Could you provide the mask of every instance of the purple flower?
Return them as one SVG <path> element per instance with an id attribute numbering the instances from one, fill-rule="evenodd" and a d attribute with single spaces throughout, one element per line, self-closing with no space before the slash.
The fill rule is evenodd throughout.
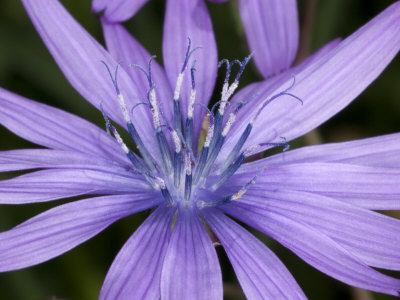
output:
<path id="1" fill-rule="evenodd" d="M 239 62 L 239 71 L 230 72 L 231 62 L 223 61 L 219 66 L 228 68 L 219 103 L 212 113 L 206 108 L 213 90 L 217 71 L 217 53 L 210 19 L 203 1 L 169 1 L 166 14 L 163 46 L 165 69 L 158 65 L 141 45 L 120 25 L 103 24 L 108 53 L 54 0 L 22 0 L 36 28 L 68 80 L 82 96 L 101 110 L 106 121 L 107 132 L 76 116 L 24 98 L 0 89 L 0 123 L 11 131 L 32 142 L 47 148 L 6 151 L 0 154 L 0 171 L 44 169 L 0 182 L 0 204 L 17 204 L 48 201 L 75 196 L 98 195 L 94 197 L 58 206 L 0 234 L 0 271 L 9 271 L 37 264 L 59 255 L 87 240 L 117 220 L 142 210 L 155 209 L 121 249 L 107 275 L 99 299 L 222 299 L 222 276 L 215 250 L 203 221 L 216 236 L 226 252 L 248 299 L 306 298 L 288 270 L 266 246 L 228 216 L 232 216 L 277 240 L 315 268 L 350 285 L 399 296 L 400 280 L 382 274 L 371 267 L 400 270 L 400 221 L 372 211 L 400 209 L 400 133 L 351 142 L 313 146 L 285 152 L 250 163 L 243 163 L 247 156 L 275 146 L 288 146 L 283 138 L 291 140 L 311 130 L 344 108 L 376 78 L 400 49 L 400 1 L 394 4 L 346 39 L 329 43 L 298 66 L 288 69 L 297 47 L 297 35 L 288 33 L 293 23 L 284 21 L 282 30 L 269 33 L 288 47 L 282 47 L 279 58 L 266 61 L 256 56 L 256 64 L 265 77 L 286 70 L 271 78 L 248 86 L 231 98 L 250 56 Z M 129 149 L 110 120 L 120 125 L 130 133 L 140 155 Z M 209 115 L 210 123 L 205 141 L 198 154 L 201 125 L 205 114 Z M 251 48 L 270 48 L 269 43 L 248 34 Z M 242 11 L 242 18 L 247 21 L 258 4 Z M 136 67 L 122 66 L 116 71 L 117 61 L 134 62 Z M 263 35 L 267 25 L 259 21 L 256 26 Z M 173 12 L 173 3 L 181 8 L 179 15 Z"/>

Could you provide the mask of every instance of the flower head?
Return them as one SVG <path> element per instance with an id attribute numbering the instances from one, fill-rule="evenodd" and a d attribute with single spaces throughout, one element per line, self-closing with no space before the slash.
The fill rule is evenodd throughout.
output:
<path id="1" fill-rule="evenodd" d="M 293 46 L 287 48 L 290 59 L 274 60 L 274 67 L 263 75 L 267 77 L 280 71 L 279 75 L 251 85 L 234 95 L 244 70 L 252 55 L 237 61 L 222 60 L 218 65 L 215 42 L 208 13 L 202 1 L 168 1 L 164 32 L 164 70 L 121 25 L 102 22 L 108 51 L 104 50 L 55 0 L 22 0 L 23 4 L 42 38 L 69 81 L 83 96 L 103 113 L 106 130 L 65 112 L 29 100 L 0 89 L 0 123 L 18 135 L 46 148 L 1 152 L 1 171 L 43 168 L 38 171 L 0 182 L 1 204 L 18 204 L 47 201 L 74 196 L 91 195 L 95 197 L 65 204 L 49 210 L 0 235 L 0 271 L 9 271 L 41 263 L 65 252 L 90 238 L 117 220 L 142 210 L 155 209 L 125 244 L 114 261 L 106 277 L 99 299 L 223 299 L 222 278 L 217 255 L 207 229 L 216 236 L 226 251 L 245 294 L 250 299 L 306 298 L 288 270 L 266 246 L 228 216 L 232 216 L 272 237 L 317 269 L 350 285 L 393 295 L 399 295 L 400 280 L 382 274 L 371 267 L 400 270 L 399 221 L 372 211 L 383 209 L 399 209 L 399 133 L 353 142 L 308 147 L 282 153 L 246 164 L 247 156 L 278 146 L 288 149 L 287 142 L 313 129 L 347 105 L 383 70 L 400 49 L 400 2 L 394 4 L 345 40 L 331 42 L 301 64 L 288 70 Z M 208 104 L 215 82 L 217 66 L 227 70 L 219 101 L 209 109 Z M 209 121 L 203 143 L 201 139 L 201 125 L 206 115 Z M 129 133 L 132 141 L 123 140 L 116 123 Z M 263 71 L 271 61 L 256 60 L 257 67 Z M 177 3 L 182 10 L 178 17 L 171 11 Z M 248 9 L 257 8 L 257 4 L 249 4 Z M 263 41 L 250 47 L 262 47 Z M 297 37 L 283 34 L 281 38 Z"/>

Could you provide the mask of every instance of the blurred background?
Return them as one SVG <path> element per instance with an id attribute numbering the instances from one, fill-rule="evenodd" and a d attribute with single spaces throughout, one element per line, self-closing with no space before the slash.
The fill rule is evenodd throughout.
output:
<path id="1" fill-rule="evenodd" d="M 27 269 L 0 274 L 0 299 L 11 300 L 60 299 L 96 299 L 107 271 L 119 249 L 149 213 L 145 212 L 127 218 L 115 224 L 86 243 L 53 260 Z M 83 99 L 68 83 L 52 59 L 30 22 L 19 1 L 11 0 L 0 0 L 0 86 L 29 98 L 58 107 L 76 114 L 104 127 L 104 121 L 100 113 Z M 384 72 L 354 103 L 310 134 L 290 143 L 292 148 L 310 144 L 352 140 L 400 131 L 400 56 L 399 54 Z M 396 1 L 390 0 L 298 0 L 300 22 L 303 28 L 299 60 L 336 37 L 346 37 L 389 5 Z M 310 299 L 394 299 L 394 297 L 362 291 L 345 285 L 313 269 L 290 252 L 273 241 L 255 232 L 284 262 Z M 242 58 L 249 55 L 235 0 L 220 4 L 208 3 L 215 29 L 220 58 Z M 161 48 L 164 0 L 152 0 L 131 20 L 124 24 L 143 45 L 162 62 Z M 69 199 L 50 203 L 13 206 L 2 205 L 0 209 L 0 231 L 4 231 L 49 208 L 76 199 Z M 62 1 L 76 19 L 92 34 L 103 43 L 101 30 L 97 16 L 90 13 L 90 0 Z M 224 278 L 226 299 L 245 299 L 223 250 L 220 246 L 217 250 L 220 257 Z M 0 150 L 36 147 L 12 134 L 0 125 Z M 246 69 L 241 81 L 241 86 L 261 79 L 254 65 Z M 0 180 L 21 174 L 16 172 L 0 174 Z M 220 80 L 215 91 L 222 85 Z"/>

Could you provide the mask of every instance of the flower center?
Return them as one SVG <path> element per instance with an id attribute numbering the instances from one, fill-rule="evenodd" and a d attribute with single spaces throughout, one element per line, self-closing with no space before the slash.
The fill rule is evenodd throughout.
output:
<path id="1" fill-rule="evenodd" d="M 200 104 L 196 102 L 195 60 L 190 68 L 191 84 L 190 97 L 186 108 L 187 116 L 185 120 L 181 112 L 181 90 L 184 77 L 187 72 L 190 57 L 197 48 L 191 49 L 191 43 L 189 38 L 185 59 L 180 73 L 177 78 L 174 92 L 173 107 L 173 121 L 172 127 L 165 119 L 156 97 L 155 86 L 152 79 L 151 68 L 152 56 L 148 65 L 148 71 L 136 65 L 147 77 L 149 84 L 146 103 L 138 103 L 147 105 L 152 115 L 153 125 L 160 157 L 155 160 L 142 141 L 130 118 L 123 96 L 118 88 L 117 77 L 118 65 L 114 77 L 106 64 L 106 66 L 115 88 L 120 106 L 130 135 L 140 154 L 138 155 L 128 148 L 115 128 L 111 123 L 101 107 L 106 123 L 107 132 L 112 134 L 132 163 L 134 171 L 142 175 L 145 179 L 154 189 L 159 190 L 169 206 L 181 205 L 185 208 L 202 208 L 222 205 L 241 197 L 255 181 L 257 177 L 264 169 L 257 174 L 237 192 L 223 196 L 216 192 L 235 174 L 247 157 L 255 153 L 264 146 L 284 146 L 284 151 L 290 148 L 283 137 L 283 142 L 275 143 L 264 143 L 242 150 L 245 143 L 251 132 L 255 121 L 265 107 L 275 99 L 282 95 L 288 95 L 294 97 L 302 103 L 301 99 L 287 92 L 294 84 L 284 91 L 268 99 L 261 101 L 252 120 L 248 124 L 238 140 L 222 164 L 216 165 L 215 162 L 229 132 L 236 119 L 239 110 L 244 106 L 254 100 L 254 96 L 250 99 L 231 105 L 229 101 L 239 84 L 239 80 L 252 54 L 247 57 L 242 61 L 235 60 L 231 62 L 225 59 L 219 63 L 218 68 L 226 63 L 227 70 L 221 93 L 221 100 L 214 105 L 211 110 L 202 106 L 207 112 L 209 123 L 204 143 L 199 152 L 193 150 L 194 124 L 194 106 Z M 230 81 L 232 67 L 236 64 L 240 67 L 232 83 Z M 225 112 L 229 104 L 229 114 Z M 212 174 L 212 180 L 207 180 Z"/>

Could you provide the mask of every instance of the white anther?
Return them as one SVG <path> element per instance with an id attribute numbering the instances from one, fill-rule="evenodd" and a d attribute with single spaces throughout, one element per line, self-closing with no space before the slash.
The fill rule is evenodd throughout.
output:
<path id="1" fill-rule="evenodd" d="M 113 128 L 113 133 L 118 143 L 126 154 L 130 153 L 129 152 L 129 149 L 123 141 L 121 137 L 118 132 L 114 129 Z"/>
<path id="2" fill-rule="evenodd" d="M 209 147 L 212 137 L 213 137 L 214 125 L 211 125 L 208 130 L 204 145 L 205 147 Z"/>
<path id="3" fill-rule="evenodd" d="M 234 113 L 230 113 L 229 116 L 228 120 L 225 126 L 225 127 L 222 132 L 222 136 L 224 136 L 225 137 L 228 133 L 232 125 L 235 121 L 236 119 L 236 115 Z"/>
<path id="4" fill-rule="evenodd" d="M 196 94 L 196 90 L 192 89 L 191 91 L 189 103 L 188 110 L 188 117 L 190 120 L 193 116 L 194 106 Z"/>
<path id="5" fill-rule="evenodd" d="M 180 95 L 181 87 L 183 82 L 184 74 L 183 72 L 178 75 L 175 89 L 174 94 L 174 100 L 177 101 L 179 99 Z"/>
<path id="6" fill-rule="evenodd" d="M 152 107 L 153 122 L 154 126 L 156 129 L 160 127 L 160 120 L 158 108 L 156 98 L 156 94 L 154 89 L 153 88 L 150 92 L 149 96 L 149 100 Z"/>
<path id="7" fill-rule="evenodd" d="M 224 111 L 229 99 L 235 91 L 237 88 L 239 84 L 239 81 L 235 81 L 230 85 L 230 87 L 228 83 L 225 83 L 222 90 L 221 101 L 219 108 L 219 111 L 220 115 L 224 115 Z"/>
<path id="8" fill-rule="evenodd" d="M 192 168 L 191 164 L 190 155 L 189 153 L 186 153 L 185 158 L 185 171 L 186 175 L 191 175 L 192 173 Z"/>
<path id="9" fill-rule="evenodd" d="M 130 122 L 130 118 L 126 107 L 126 102 L 125 104 L 124 98 L 122 94 L 118 94 L 118 101 L 121 107 L 125 122 Z"/>
<path id="10" fill-rule="evenodd" d="M 175 152 L 178 153 L 181 151 L 181 143 L 178 135 L 176 131 L 174 129 L 172 132 L 172 135 L 175 147 Z"/>

